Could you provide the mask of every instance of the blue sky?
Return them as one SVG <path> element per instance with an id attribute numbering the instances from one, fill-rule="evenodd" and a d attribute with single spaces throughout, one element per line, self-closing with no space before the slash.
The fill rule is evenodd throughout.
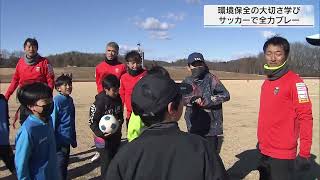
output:
<path id="1" fill-rule="evenodd" d="M 215 60 L 228 60 L 250 55 L 258 54 L 261 50 L 267 35 L 272 34 L 279 34 L 285 37 L 291 42 L 305 42 L 305 36 L 319 33 L 319 0 L 294 1 L 290 0 L 245 0 L 241 1 L 235 0 L 213 0 L 209 1 L 201 0 L 125 0 L 113 1 L 107 0 L 29 0 L 1 0 L 1 22 L 0 26 L 1 30 L 0 48 L 11 51 L 23 49 L 23 42 L 28 37 L 35 37 L 39 42 L 39 53 L 43 56 L 71 51 L 78 51 L 92 53 L 104 53 L 106 42 L 117 41 L 121 47 L 121 53 L 134 48 L 139 41 L 142 45 L 147 59 L 164 60 L 171 61 L 180 58 L 185 58 L 194 51 L 202 52 L 206 59 Z M 246 5 L 283 4 L 287 5 L 302 4 L 314 6 L 315 26 L 310 28 L 203 28 L 203 5 L 231 4 Z"/>

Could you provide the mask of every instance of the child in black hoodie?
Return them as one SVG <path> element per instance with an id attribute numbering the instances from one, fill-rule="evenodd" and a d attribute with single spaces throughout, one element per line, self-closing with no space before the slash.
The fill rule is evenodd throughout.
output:
<path id="1" fill-rule="evenodd" d="M 112 159 L 116 153 L 120 145 L 121 141 L 121 129 L 123 121 L 123 108 L 121 99 L 119 95 L 119 90 L 120 82 L 118 78 L 114 75 L 108 75 L 103 79 L 102 84 L 104 90 L 95 96 L 95 101 L 90 108 L 89 119 L 90 128 L 98 138 L 99 136 L 103 142 L 100 142 L 100 145 L 96 144 L 97 150 L 100 154 L 101 170 L 101 177 L 104 177 L 108 167 Z M 111 134 L 104 134 L 99 128 L 99 122 L 102 116 L 106 115 L 111 114 L 118 120 L 120 125 L 118 129 L 115 133 Z"/>

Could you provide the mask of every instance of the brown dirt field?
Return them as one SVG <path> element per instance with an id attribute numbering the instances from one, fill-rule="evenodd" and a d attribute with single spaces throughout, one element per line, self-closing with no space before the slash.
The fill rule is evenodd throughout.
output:
<path id="1" fill-rule="evenodd" d="M 260 87 L 263 81 L 261 80 L 222 80 L 222 81 L 231 94 L 231 101 L 224 103 L 224 142 L 220 154 L 227 170 L 233 177 L 233 179 L 258 179 L 258 175 L 257 171 L 251 171 L 253 166 L 258 161 L 254 150 L 257 140 L 256 135 L 257 119 L 258 115 Z M 93 143 L 92 134 L 88 126 L 88 110 L 96 92 L 96 87 L 94 82 L 77 82 L 73 84 L 74 90 L 72 94 L 76 107 L 78 147 L 71 150 L 71 157 L 69 167 L 69 177 L 72 179 L 95 179 L 99 174 L 98 164 L 89 162 L 94 153 L 92 147 Z M 312 154 L 319 156 L 319 148 L 319 80 L 306 79 L 305 81 L 309 88 L 309 93 L 313 103 L 313 112 L 314 120 Z M 9 102 L 10 108 L 10 114 L 12 118 L 18 106 L 14 94 Z M 9 171 L 5 169 L 4 164 L 0 160 L 0 178 L 15 179 L 9 176 Z M 10 140 L 13 145 L 16 130 L 11 128 Z M 186 128 L 184 120 L 182 116 L 179 125 L 184 131 Z M 3 92 L 8 88 L 8 83 L 1 84 L 0 90 Z M 319 159 L 317 156 L 317 161 L 319 164 Z"/>

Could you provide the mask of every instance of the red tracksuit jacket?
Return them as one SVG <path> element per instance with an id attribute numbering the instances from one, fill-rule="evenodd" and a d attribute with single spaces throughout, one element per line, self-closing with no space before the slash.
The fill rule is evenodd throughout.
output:
<path id="1" fill-rule="evenodd" d="M 310 158 L 310 150 L 312 142 L 312 125 L 313 127 L 312 107 L 310 99 L 309 100 L 308 90 L 302 79 L 298 75 L 291 71 L 290 71 L 275 81 L 265 80 L 261 88 L 260 107 L 258 123 L 258 140 L 261 153 L 270 157 L 280 159 L 295 159 L 297 152 L 297 141 L 300 136 L 300 150 L 299 155 L 306 158 Z"/>
<path id="2" fill-rule="evenodd" d="M 42 57 L 41 56 L 38 63 L 34 65 L 30 65 L 26 64 L 23 58 L 20 58 L 16 66 L 16 69 L 11 81 L 11 83 L 5 95 L 6 99 L 9 99 L 10 97 L 18 86 L 20 87 L 25 84 L 33 82 L 42 82 L 48 84 L 48 85 L 52 90 L 54 87 L 54 73 L 53 69 L 51 65 L 46 58 Z"/>
<path id="3" fill-rule="evenodd" d="M 96 79 L 97 91 L 99 94 L 102 90 L 103 92 L 102 82 L 103 78 L 108 75 L 111 74 L 115 75 L 120 81 L 120 77 L 125 73 L 126 73 L 126 65 L 119 62 L 118 64 L 114 65 L 109 65 L 104 61 L 100 63 L 96 66 L 95 75 Z"/>
<path id="4" fill-rule="evenodd" d="M 131 97 L 133 89 L 136 84 L 140 79 L 146 75 L 147 71 L 144 70 L 143 72 L 136 76 L 133 76 L 128 73 L 125 73 L 121 78 L 120 84 L 120 88 L 119 93 L 122 100 L 122 103 L 125 104 L 127 112 L 126 117 L 128 119 L 129 119 L 132 111 L 131 101 Z"/>

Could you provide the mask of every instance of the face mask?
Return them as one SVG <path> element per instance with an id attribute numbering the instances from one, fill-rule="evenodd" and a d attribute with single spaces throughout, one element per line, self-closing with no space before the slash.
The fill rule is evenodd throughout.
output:
<path id="1" fill-rule="evenodd" d="M 46 117 L 50 116 L 52 113 L 54 108 L 53 103 L 49 103 L 51 104 L 48 104 L 44 106 L 42 106 L 43 110 L 41 113 L 39 113 L 41 116 Z"/>
<path id="2" fill-rule="evenodd" d="M 207 68 L 204 66 L 201 66 L 191 69 L 192 75 L 192 77 L 196 78 L 200 78 L 207 72 Z"/>
<path id="3" fill-rule="evenodd" d="M 128 73 L 133 76 L 135 76 L 139 75 L 142 71 L 142 69 L 140 68 L 135 70 L 128 68 Z"/>

